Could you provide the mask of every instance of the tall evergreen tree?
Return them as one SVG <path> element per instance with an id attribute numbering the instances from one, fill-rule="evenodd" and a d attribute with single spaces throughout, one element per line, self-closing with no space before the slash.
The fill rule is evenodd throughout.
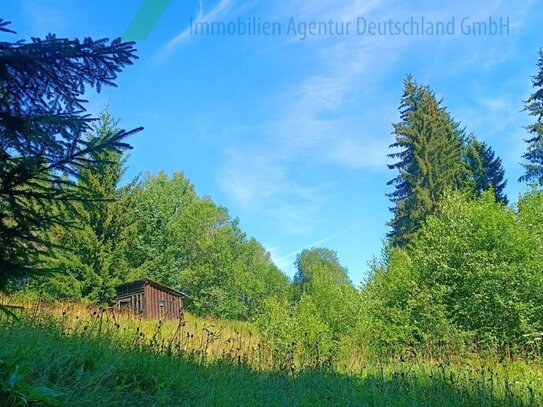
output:
<path id="1" fill-rule="evenodd" d="M 469 171 L 462 158 L 465 134 L 458 123 L 454 121 L 429 88 L 418 85 L 409 74 L 404 83 L 404 93 L 400 104 L 401 122 L 393 124 L 396 141 L 390 147 L 402 150 L 388 155 L 392 158 L 400 160 L 388 167 L 398 171 L 398 175 L 387 184 L 395 187 L 395 191 L 388 195 L 394 205 L 391 209 L 395 217 L 388 224 L 393 228 L 389 235 L 393 244 L 402 246 L 408 243 L 412 236 L 420 227 L 428 215 L 434 212 L 443 193 L 447 190 L 465 189 L 469 182 Z"/>
<path id="2" fill-rule="evenodd" d="M 48 236 L 54 246 L 69 249 L 57 251 L 54 257 L 45 259 L 45 263 L 58 272 L 39 278 L 41 290 L 55 298 L 87 299 L 96 302 L 107 302 L 114 296 L 116 286 L 130 278 L 130 269 L 125 254 L 130 237 L 134 235 L 136 227 L 132 219 L 135 210 L 133 197 L 134 181 L 123 187 L 119 185 L 125 170 L 125 156 L 119 152 L 108 150 L 100 150 L 92 153 L 89 157 L 93 164 L 81 170 L 75 188 L 82 188 L 97 198 L 75 203 L 72 211 L 64 211 L 62 216 L 71 226 L 57 225 Z M 117 123 L 106 108 L 87 136 L 90 143 L 98 143 L 118 132 Z"/>
<path id="3" fill-rule="evenodd" d="M 106 150 L 121 151 L 130 147 L 123 140 L 138 129 L 129 132 L 118 131 L 98 140 L 87 140 L 85 136 L 93 120 L 85 111 L 83 95 L 87 86 L 100 91 L 103 85 L 114 86 L 119 72 L 136 59 L 134 43 L 115 40 L 110 43 L 108 39 L 94 40 L 87 38 L 83 41 L 63 39 L 51 34 L 44 39 L 34 38 L 30 41 L 0 42 L 0 289 L 19 282 L 26 276 L 40 269 L 39 260 L 40 254 L 51 249 L 50 241 L 43 238 L 43 232 L 55 225 L 65 223 L 60 208 L 74 202 L 79 202 L 94 198 L 83 185 L 76 182 L 82 170 L 97 163 L 93 153 Z M 9 23 L 0 19 L 0 34 L 10 34 Z"/>
<path id="4" fill-rule="evenodd" d="M 535 122 L 526 127 L 531 137 L 524 141 L 528 144 L 526 153 L 521 157 L 527 161 L 524 165 L 525 171 L 524 175 L 519 178 L 519 182 L 537 182 L 539 186 L 543 186 L 543 97 L 543 49 L 539 51 L 539 59 L 537 64 L 539 71 L 532 79 L 532 83 L 535 90 L 524 104 L 524 110 L 528 111 L 529 115 L 535 117 Z"/>
<path id="5" fill-rule="evenodd" d="M 494 151 L 490 146 L 483 142 L 478 141 L 476 138 L 472 137 L 469 141 L 467 145 L 466 159 L 472 174 L 475 193 L 477 197 L 481 197 L 483 192 L 491 188 L 493 189 L 496 201 L 508 204 L 508 199 L 504 192 L 507 182 L 504 177 L 505 172 L 500 158 L 496 156 Z"/>

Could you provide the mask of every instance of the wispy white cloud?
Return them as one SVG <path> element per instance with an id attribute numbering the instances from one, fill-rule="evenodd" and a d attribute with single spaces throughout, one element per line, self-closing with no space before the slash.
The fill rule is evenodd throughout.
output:
<path id="1" fill-rule="evenodd" d="M 291 269 L 293 265 L 292 257 L 286 257 L 281 255 L 281 248 L 274 246 L 266 246 L 265 244 L 266 249 L 270 254 L 270 256 L 273 262 L 278 268 L 284 272 Z"/>
<path id="2" fill-rule="evenodd" d="M 220 186 L 239 204 L 247 208 L 258 208 L 266 215 L 276 220 L 278 226 L 292 235 L 301 235 L 312 232 L 319 223 L 320 210 L 327 195 L 331 192 L 326 185 L 313 185 L 306 180 L 296 180 L 295 165 L 317 163 L 351 169 L 372 168 L 386 168 L 386 149 L 390 141 L 386 137 L 378 137 L 370 131 L 361 131 L 366 118 L 363 114 L 354 118 L 343 114 L 351 94 L 370 80 L 363 75 L 379 69 L 372 63 L 376 58 L 375 40 L 350 37 L 339 43 L 322 38 L 319 44 L 306 42 L 307 52 L 316 52 L 322 64 L 311 76 L 277 98 L 281 100 L 277 115 L 265 125 L 258 141 L 232 146 L 228 149 L 228 159 L 219 177 Z M 295 2 L 288 2 L 269 14 L 281 17 L 296 16 L 307 21 L 320 18 L 353 19 L 362 13 L 369 13 L 379 2 L 340 3 L 329 1 L 319 1 L 298 8 Z"/>
<path id="3" fill-rule="evenodd" d="M 223 188 L 228 191 L 237 204 L 243 208 L 260 207 L 263 203 L 279 193 L 285 187 L 281 184 L 286 178 L 286 169 L 285 165 L 273 161 L 266 157 L 263 151 L 253 150 L 237 150 L 232 148 L 227 151 L 228 160 L 226 165 L 221 172 L 218 181 Z"/>
<path id="4" fill-rule="evenodd" d="M 318 36 L 310 37 L 303 43 L 286 38 L 286 46 L 298 47 L 302 54 L 307 53 L 318 62 L 309 68 L 307 77 L 288 90 L 272 96 L 278 101 L 275 116 L 266 123 L 255 140 L 230 146 L 228 158 L 220 177 L 221 186 L 234 199 L 246 207 L 255 206 L 265 208 L 270 215 L 273 207 L 282 214 L 275 217 L 283 224 L 303 223 L 304 227 L 292 233 L 301 233 L 317 224 L 322 200 L 300 198 L 295 191 L 315 191 L 315 187 L 306 180 L 296 178 L 295 168 L 302 163 L 310 164 L 316 162 L 343 170 L 386 170 L 388 146 L 391 142 L 390 123 L 397 120 L 396 98 L 392 101 L 379 95 L 380 80 L 390 74 L 402 57 L 409 55 L 413 66 L 422 66 L 416 58 L 423 58 L 426 62 L 418 79 L 426 85 L 428 78 L 438 77 L 443 69 L 443 59 L 447 59 L 447 71 L 456 73 L 487 64 L 486 70 L 503 62 L 512 50 L 511 46 L 501 47 L 499 41 L 488 41 L 481 54 L 481 41 L 462 37 L 440 38 L 362 36 L 354 35 L 344 37 Z M 353 22 L 362 15 L 369 21 L 385 21 L 391 18 L 400 20 L 423 15 L 429 20 L 440 21 L 455 16 L 468 15 L 472 18 L 482 20 L 492 15 L 501 15 L 510 9 L 504 1 L 498 0 L 482 4 L 465 1 L 437 9 L 426 2 L 421 9 L 413 4 L 390 1 L 354 1 L 320 0 L 312 2 L 292 0 L 277 6 L 266 5 L 266 15 L 272 19 L 288 19 L 292 17 L 300 21 L 326 21 L 330 19 Z M 485 111 L 497 113 L 504 108 L 501 101 L 489 99 L 480 103 L 480 108 L 471 113 L 483 117 Z M 451 59 L 447 52 L 452 49 L 458 50 L 459 59 Z M 515 11 L 514 22 L 519 25 L 523 14 Z M 398 98 L 402 86 L 398 80 Z"/>
<path id="5" fill-rule="evenodd" d="M 388 155 L 389 151 L 387 139 L 381 139 L 358 140 L 353 137 L 345 137 L 338 140 L 332 147 L 329 153 L 329 159 L 335 163 L 341 163 L 341 165 L 352 169 L 369 168 L 381 169 L 386 168 L 384 164 L 389 162 Z"/>
<path id="6" fill-rule="evenodd" d="M 232 2 L 231 0 L 221 0 L 210 10 L 206 12 L 205 8 L 205 4 L 203 0 L 200 0 L 198 9 L 195 18 L 191 20 L 192 24 L 181 32 L 170 41 L 163 50 L 163 54 L 172 52 L 172 51 L 190 38 L 195 26 L 199 24 L 213 21 L 223 17 L 226 12 L 230 9 Z"/>
<path id="7" fill-rule="evenodd" d="M 355 225 L 345 228 L 326 237 L 312 242 L 289 253 L 283 256 L 278 258 L 278 261 L 280 261 L 294 257 L 296 255 L 305 249 L 315 248 L 324 243 L 332 240 L 342 235 L 359 227 L 359 225 Z"/>
<path id="8" fill-rule="evenodd" d="M 233 199 L 237 206 L 245 210 L 260 214 L 272 220 L 274 224 L 289 234 L 298 235 L 306 233 L 314 227 L 318 220 L 317 213 L 322 203 L 323 195 L 320 187 L 309 187 L 293 180 L 287 165 L 269 156 L 259 148 L 252 149 L 230 149 L 227 154 L 229 158 L 217 179 L 218 183 L 229 195 Z"/>
<path id="9" fill-rule="evenodd" d="M 297 255 L 303 251 L 304 249 L 308 249 L 318 247 L 324 243 L 331 241 L 339 237 L 360 227 L 360 225 L 352 225 L 327 236 L 323 238 L 309 243 L 302 246 L 297 249 L 286 254 L 282 254 L 282 249 L 278 247 L 273 246 L 267 249 L 270 253 L 272 259 L 275 264 L 282 270 L 286 270 L 292 267 L 293 262 Z"/>

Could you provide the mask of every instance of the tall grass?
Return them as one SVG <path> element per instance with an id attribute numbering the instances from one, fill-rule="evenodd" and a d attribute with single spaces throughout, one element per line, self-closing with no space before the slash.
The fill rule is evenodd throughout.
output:
<path id="1" fill-rule="evenodd" d="M 297 351 L 297 343 L 281 355 L 274 352 L 251 324 L 197 318 L 187 314 L 185 323 L 178 321 L 146 321 L 76 304 L 62 304 L 51 307 L 40 303 L 21 313 L 18 321 L 6 315 L 0 317 L 0 381 L 0 404 L 13 406 L 31 404 L 78 406 L 125 405 L 147 406 L 204 405 L 308 405 L 408 406 L 543 406 L 543 371 L 539 364 L 520 361 L 503 361 L 476 358 L 438 362 L 421 358 L 374 360 L 358 355 L 356 362 L 327 360 L 323 355 L 321 360 L 306 360 Z"/>

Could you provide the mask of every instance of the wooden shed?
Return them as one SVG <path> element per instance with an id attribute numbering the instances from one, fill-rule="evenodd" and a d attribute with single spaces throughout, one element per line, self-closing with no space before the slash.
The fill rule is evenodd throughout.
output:
<path id="1" fill-rule="evenodd" d="M 117 294 L 114 307 L 116 311 L 120 313 L 140 316 L 146 319 L 183 319 L 183 300 L 187 296 L 181 292 L 158 282 L 148 279 L 142 279 L 123 284 L 117 287 Z"/>

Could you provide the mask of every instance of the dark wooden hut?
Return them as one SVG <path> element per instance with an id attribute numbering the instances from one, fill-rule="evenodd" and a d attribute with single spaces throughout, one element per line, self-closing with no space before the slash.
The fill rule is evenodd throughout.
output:
<path id="1" fill-rule="evenodd" d="M 136 315 L 146 319 L 183 319 L 183 299 L 187 296 L 181 292 L 158 282 L 148 279 L 142 279 L 123 284 L 117 287 L 117 294 L 114 307 L 116 311 L 123 314 Z"/>

